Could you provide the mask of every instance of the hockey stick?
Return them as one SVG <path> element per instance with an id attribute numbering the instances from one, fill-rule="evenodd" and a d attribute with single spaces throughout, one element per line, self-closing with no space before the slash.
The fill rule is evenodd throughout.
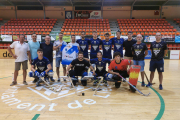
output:
<path id="1" fill-rule="evenodd" d="M 84 97 L 84 93 L 80 92 L 78 94 L 77 89 L 74 85 L 70 76 L 68 74 L 68 77 L 70 81 L 72 86 L 75 90 L 75 94 L 79 96 L 83 95 Z"/>
<path id="2" fill-rule="evenodd" d="M 100 80 L 99 81 L 99 82 L 96 88 L 91 89 L 94 91 L 95 91 L 94 94 L 95 95 L 98 93 L 96 92 L 103 89 L 99 88 L 99 86 L 101 82 L 103 79 L 102 79 Z"/>
<path id="3" fill-rule="evenodd" d="M 128 81 L 120 75 L 119 75 L 122 79 L 126 81 L 129 85 L 135 89 L 141 94 L 145 96 L 149 96 L 150 94 L 151 93 L 145 94 L 143 93 L 134 86 Z"/>
<path id="4" fill-rule="evenodd" d="M 50 85 L 49 86 L 49 82 L 48 84 L 44 79 L 41 79 L 41 77 L 39 77 L 39 80 L 41 80 L 49 87 L 49 89 L 55 92 L 60 92 L 62 89 L 59 90 L 55 89 Z"/>
<path id="5" fill-rule="evenodd" d="M 145 76 L 149 84 L 149 82 L 150 82 L 145 72 L 144 70 L 144 72 Z M 152 83 L 152 85 L 154 84 L 156 83 Z"/>

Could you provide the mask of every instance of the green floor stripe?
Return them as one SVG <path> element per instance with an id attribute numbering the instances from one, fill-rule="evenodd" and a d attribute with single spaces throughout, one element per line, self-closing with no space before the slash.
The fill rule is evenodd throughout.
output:
<path id="1" fill-rule="evenodd" d="M 40 115 L 41 114 L 37 114 L 31 119 L 33 120 L 37 120 L 37 119 Z"/>
<path id="2" fill-rule="evenodd" d="M 157 95 L 159 97 L 161 105 L 160 108 L 160 110 L 158 114 L 154 120 L 160 120 L 162 117 L 164 113 L 165 109 L 165 103 L 163 98 L 162 97 L 154 88 L 150 87 Z M 142 83 L 140 81 L 137 82 Z"/>

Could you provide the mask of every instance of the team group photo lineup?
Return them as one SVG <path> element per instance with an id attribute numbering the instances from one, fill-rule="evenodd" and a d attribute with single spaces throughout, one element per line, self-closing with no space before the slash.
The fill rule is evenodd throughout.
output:
<path id="1" fill-rule="evenodd" d="M 180 0 L 0 0 L 0 120 L 180 120 L 180 84 L 179 80 L 180 76 Z"/>

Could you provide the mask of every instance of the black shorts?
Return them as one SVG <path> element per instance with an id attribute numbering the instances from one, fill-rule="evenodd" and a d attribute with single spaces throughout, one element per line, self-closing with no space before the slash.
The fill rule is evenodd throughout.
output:
<path id="1" fill-rule="evenodd" d="M 127 71 L 123 71 L 113 70 L 113 72 L 117 72 L 118 73 L 124 78 L 125 78 L 129 77 L 129 73 L 128 75 Z"/>
<path id="2" fill-rule="evenodd" d="M 95 70 L 96 76 L 103 76 L 103 77 L 109 72 L 105 71 L 101 72 L 96 72 Z"/>

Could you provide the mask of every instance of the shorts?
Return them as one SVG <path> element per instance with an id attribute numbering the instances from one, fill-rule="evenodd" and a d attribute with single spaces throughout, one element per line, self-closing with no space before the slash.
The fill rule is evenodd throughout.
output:
<path id="1" fill-rule="evenodd" d="M 156 68 L 158 72 L 164 72 L 164 60 L 163 59 L 159 61 L 157 61 L 151 60 L 150 63 L 150 69 L 148 69 L 152 72 L 155 72 Z"/>
<path id="2" fill-rule="evenodd" d="M 96 75 L 96 77 L 101 76 L 105 77 L 104 76 L 108 73 L 107 71 L 101 72 L 100 73 L 95 71 Z"/>
<path id="3" fill-rule="evenodd" d="M 28 63 L 27 65 L 28 61 L 27 59 L 26 61 L 20 62 L 15 62 L 15 70 L 17 71 L 21 70 L 20 69 L 22 63 L 22 68 L 23 70 L 27 70 L 28 68 Z"/>
<path id="4" fill-rule="evenodd" d="M 133 64 L 136 65 L 142 66 L 141 67 L 140 72 L 143 72 L 144 70 L 145 63 L 144 60 L 139 61 L 137 60 L 133 60 Z"/>
<path id="5" fill-rule="evenodd" d="M 133 60 L 133 57 L 130 57 L 124 56 L 124 59 Z"/>
<path id="6" fill-rule="evenodd" d="M 56 67 L 60 67 L 60 62 L 62 61 L 62 57 L 56 57 Z M 64 67 L 66 67 L 66 65 L 61 65 Z"/>

